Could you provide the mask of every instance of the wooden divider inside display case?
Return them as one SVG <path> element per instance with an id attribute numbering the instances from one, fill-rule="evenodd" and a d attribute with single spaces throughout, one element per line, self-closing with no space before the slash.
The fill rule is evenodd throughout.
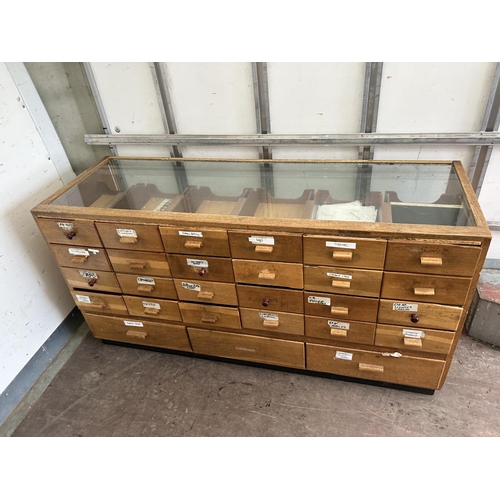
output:
<path id="1" fill-rule="evenodd" d="M 209 187 L 204 186 L 200 187 L 191 186 L 186 189 L 184 194 L 185 210 L 177 209 L 176 212 L 185 211 L 189 213 L 228 215 L 240 215 L 240 211 L 253 190 L 250 188 L 245 188 L 240 196 L 220 196 L 213 193 Z"/>

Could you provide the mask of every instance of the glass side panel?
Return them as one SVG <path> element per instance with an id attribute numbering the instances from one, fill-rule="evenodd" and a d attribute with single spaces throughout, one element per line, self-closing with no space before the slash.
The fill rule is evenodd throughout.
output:
<path id="1" fill-rule="evenodd" d="M 476 225 L 464 195 L 462 187 L 452 164 L 400 164 L 393 162 L 385 164 L 327 163 L 269 163 L 183 160 L 182 164 L 165 160 L 113 159 L 52 202 L 57 205 L 134 210 L 283 218 L 421 224 L 456 226 Z"/>

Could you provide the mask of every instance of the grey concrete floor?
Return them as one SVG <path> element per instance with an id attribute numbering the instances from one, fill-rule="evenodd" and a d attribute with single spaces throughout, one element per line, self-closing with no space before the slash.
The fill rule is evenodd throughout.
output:
<path id="1" fill-rule="evenodd" d="M 463 335 L 443 389 L 431 396 L 391 389 L 252 367 L 104 344 L 88 333 L 14 432 L 14 436 L 439 436 L 500 436 L 500 350 Z"/>

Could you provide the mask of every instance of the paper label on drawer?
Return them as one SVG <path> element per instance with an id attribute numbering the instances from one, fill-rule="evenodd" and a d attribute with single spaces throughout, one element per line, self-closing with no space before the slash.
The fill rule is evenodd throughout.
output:
<path id="1" fill-rule="evenodd" d="M 131 229 L 119 229 L 117 228 L 116 230 L 117 234 L 121 237 L 132 237 L 137 238 L 137 234 L 135 230 Z"/>
<path id="2" fill-rule="evenodd" d="M 330 306 L 331 304 L 331 299 L 326 297 L 309 296 L 308 299 L 308 303 L 312 304 L 316 304 Z"/>
<path id="3" fill-rule="evenodd" d="M 356 243 L 342 242 L 337 242 L 327 241 L 326 243 L 326 247 L 338 248 L 351 249 L 356 249 Z"/>
<path id="4" fill-rule="evenodd" d="M 144 326 L 142 322 L 134 321 L 129 321 L 125 320 L 123 321 L 125 326 L 139 327 L 143 327 Z"/>
<path id="5" fill-rule="evenodd" d="M 89 256 L 89 251 L 88 251 L 84 249 L 72 248 L 68 248 L 68 252 L 72 255 L 83 256 Z"/>
<path id="6" fill-rule="evenodd" d="M 328 324 L 330 327 L 331 328 L 342 329 L 349 330 L 350 326 L 350 323 L 340 322 L 330 320 L 329 319 Z"/>
<path id="7" fill-rule="evenodd" d="M 179 232 L 178 230 L 178 234 L 182 236 L 193 237 L 197 237 L 202 238 L 204 233 L 200 232 L 180 231 Z"/>
<path id="8" fill-rule="evenodd" d="M 265 319 L 278 321 L 279 320 L 279 316 L 278 314 L 264 313 L 260 312 L 262 313 L 259 313 L 260 318 Z"/>
<path id="9" fill-rule="evenodd" d="M 73 229 L 74 225 L 73 223 L 62 222 L 58 222 L 56 223 L 58 227 L 64 230 L 69 231 Z"/>
<path id="10" fill-rule="evenodd" d="M 423 338 L 425 337 L 425 333 L 423 331 L 408 329 L 403 329 L 403 331 L 402 332 L 404 337 L 410 338 L 414 338 L 418 339 Z"/>
<path id="11" fill-rule="evenodd" d="M 275 243 L 274 237 L 264 236 L 252 236 L 247 239 L 252 243 L 255 244 L 270 245 L 274 245 Z"/>
<path id="12" fill-rule="evenodd" d="M 151 285 L 155 285 L 155 281 L 153 278 L 147 277 L 137 277 L 137 283 L 140 284 Z"/>
<path id="13" fill-rule="evenodd" d="M 95 255 L 95 254 L 99 253 L 99 250 L 95 249 L 90 249 L 89 247 L 88 251 L 93 254 Z"/>
<path id="14" fill-rule="evenodd" d="M 81 295 L 76 295 L 76 297 L 79 302 L 88 303 L 92 303 L 92 301 L 90 297 L 89 296 Z"/>
<path id="15" fill-rule="evenodd" d="M 187 258 L 186 260 L 188 265 L 190 266 L 197 267 L 208 268 L 209 266 L 208 261 L 204 260 L 200 260 L 192 259 Z"/>
<path id="16" fill-rule="evenodd" d="M 146 301 L 142 301 L 143 306 L 146 308 L 162 309 L 161 308 L 159 303 L 150 302 Z"/>
<path id="17" fill-rule="evenodd" d="M 336 351 L 335 359 L 340 359 L 352 361 L 353 355 L 354 354 L 345 352 L 340 351 Z"/>
<path id="18" fill-rule="evenodd" d="M 82 277 L 87 278 L 97 279 L 98 277 L 96 273 L 91 271 L 84 271 L 80 270 L 79 272 Z"/>
<path id="19" fill-rule="evenodd" d="M 337 278 L 346 279 L 351 280 L 352 279 L 352 275 L 348 275 L 340 274 L 335 273 L 327 272 L 327 276 Z"/>
<path id="20" fill-rule="evenodd" d="M 199 292 L 201 291 L 201 287 L 200 285 L 186 282 L 181 282 L 183 288 L 189 290 L 197 291 Z"/>
<path id="21" fill-rule="evenodd" d="M 397 303 L 393 303 L 393 310 L 396 311 L 409 311 L 414 312 L 418 311 L 418 304 Z"/>

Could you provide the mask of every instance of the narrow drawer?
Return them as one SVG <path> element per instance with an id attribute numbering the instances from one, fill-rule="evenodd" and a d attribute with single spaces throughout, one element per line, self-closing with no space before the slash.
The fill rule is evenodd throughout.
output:
<path id="1" fill-rule="evenodd" d="M 153 276 L 155 277 L 140 275 L 116 274 L 118 280 L 124 294 L 131 295 L 136 295 L 146 297 L 153 297 L 177 300 L 177 293 L 172 279 Z"/>
<path id="2" fill-rule="evenodd" d="M 365 270 L 345 268 L 340 268 L 313 266 L 304 266 L 304 288 L 308 290 L 329 292 L 339 294 L 355 295 L 373 297 L 379 296 L 382 279 L 382 271 Z"/>
<path id="3" fill-rule="evenodd" d="M 302 262 L 302 234 L 281 233 L 234 231 L 228 231 L 232 257 L 239 259 L 245 259 L 288 262 Z"/>
<path id="4" fill-rule="evenodd" d="M 125 223 L 96 223 L 97 229 L 105 247 L 115 249 L 139 250 L 155 252 L 163 252 L 164 250 L 161 238 L 157 226 L 133 224 Z"/>
<path id="5" fill-rule="evenodd" d="M 128 315 L 128 311 L 121 296 L 105 294 L 76 291 L 70 291 L 73 297 L 77 306 L 83 311 L 109 314 Z"/>
<path id="6" fill-rule="evenodd" d="M 123 296 L 130 315 L 135 316 L 139 316 L 170 321 L 182 321 L 178 302 L 174 301 L 166 300 L 155 298 L 148 298 L 146 299 L 141 297 Z"/>
<path id="7" fill-rule="evenodd" d="M 188 256 L 184 255 L 168 254 L 168 259 L 173 277 L 178 278 L 184 278 L 188 280 L 193 279 L 205 281 L 234 282 L 233 271 L 231 260 L 227 258 L 207 257 L 200 258 L 193 255 Z"/>
<path id="8" fill-rule="evenodd" d="M 61 271 L 70 288 L 80 288 L 98 291 L 117 293 L 121 293 L 122 292 L 114 273 L 112 272 L 89 270 L 69 268 L 61 268 Z"/>
<path id="9" fill-rule="evenodd" d="M 160 232 L 166 252 L 180 254 L 215 256 L 226 257 L 230 257 L 229 245 L 226 230 L 210 229 L 203 229 L 160 227 Z"/>
<path id="10" fill-rule="evenodd" d="M 59 265 L 65 267 L 73 267 L 81 269 L 90 269 L 108 271 L 112 270 L 104 249 L 100 248 L 79 247 L 57 244 L 50 244 L 50 247 Z"/>
<path id="11" fill-rule="evenodd" d="M 331 318 L 337 318 L 342 321 L 346 319 L 369 322 L 376 322 L 378 310 L 378 300 L 376 299 L 344 295 L 304 292 L 304 300 L 305 314 L 315 316 L 319 316 Z"/>
<path id="12" fill-rule="evenodd" d="M 143 320 L 136 320 L 111 317 L 84 313 L 84 317 L 95 338 L 97 338 L 129 343 L 152 346 L 183 351 L 192 351 L 185 327 L 183 326 L 160 322 L 154 322 Z"/>
<path id="13" fill-rule="evenodd" d="M 96 247 L 102 247 L 101 241 L 93 221 L 83 220 L 73 220 L 36 217 L 36 221 L 45 239 L 50 243 L 56 243 L 75 246 L 76 245 Z"/>
<path id="14" fill-rule="evenodd" d="M 383 282 L 381 292 L 381 297 L 403 300 L 417 300 L 423 302 L 428 302 L 452 305 L 461 305 L 465 302 L 471 283 L 471 278 L 462 278 L 416 274 L 384 272 Z"/>
<path id="15" fill-rule="evenodd" d="M 381 299 L 379 303 L 378 323 L 385 323 L 418 329 L 423 328 L 433 328 L 442 330 L 455 331 L 460 320 L 463 309 L 458 307 L 424 303 L 410 302 L 405 302 Z"/>
<path id="16" fill-rule="evenodd" d="M 306 343 L 306 366 L 309 370 L 335 374 L 339 375 L 386 382 L 429 389 L 437 389 L 439 385 L 445 365 L 444 361 L 414 356 L 404 355 L 400 357 L 393 357 L 388 354 L 394 354 L 393 350 L 383 353 L 365 350 L 350 349 Z"/>
<path id="17" fill-rule="evenodd" d="M 240 319 L 239 312 L 237 308 L 201 304 L 179 303 L 183 321 L 187 323 L 195 324 L 205 326 L 213 326 L 223 328 L 240 329 Z"/>
<path id="18" fill-rule="evenodd" d="M 334 236 L 325 237 L 321 236 L 305 235 L 303 239 L 304 247 L 304 264 L 329 265 L 340 267 L 372 269 L 383 269 L 387 242 L 383 240 L 356 238 L 346 238 Z"/>
<path id="19" fill-rule="evenodd" d="M 165 253 L 161 253 L 128 251 L 122 250 L 108 250 L 107 253 L 113 269 L 118 273 L 130 273 L 132 274 L 141 273 L 141 275 L 148 275 L 164 277 L 170 277 L 170 267 Z"/>
<path id="20" fill-rule="evenodd" d="M 418 329 L 418 327 L 410 329 L 399 326 L 383 325 L 378 324 L 376 328 L 375 345 L 386 347 L 391 347 L 397 349 L 406 349 L 424 352 L 443 354 L 449 354 L 454 337 L 454 332 L 425 329 Z"/>
<path id="21" fill-rule="evenodd" d="M 297 313 L 303 313 L 303 296 L 302 291 L 259 286 L 243 285 L 238 284 L 237 287 L 238 298 L 240 307 L 256 309 L 263 309 L 269 311 L 279 311 Z"/>
<path id="22" fill-rule="evenodd" d="M 297 335 L 304 335 L 304 318 L 302 314 L 297 314 L 281 312 L 272 312 L 254 309 L 240 308 L 242 327 L 248 329 L 292 334 Z"/>
<path id="23" fill-rule="evenodd" d="M 375 334 L 375 323 L 369 323 L 357 322 L 351 321 L 347 322 L 312 316 L 305 316 L 305 332 L 306 336 L 357 343 L 373 345 Z"/>
<path id="24" fill-rule="evenodd" d="M 188 281 L 179 279 L 174 280 L 178 296 L 180 300 L 187 301 L 209 303 L 237 306 L 238 302 L 235 285 L 231 283 L 213 282 L 207 282 L 191 280 Z"/>
<path id="25" fill-rule="evenodd" d="M 274 262 L 267 262 L 247 260 L 233 260 L 233 265 L 236 282 L 245 283 L 293 288 L 297 288 L 301 289 L 303 286 L 303 264 Z"/>
<path id="26" fill-rule="evenodd" d="M 458 245 L 398 242 L 389 242 L 387 250 L 385 269 L 389 271 L 401 271 L 406 272 L 470 277 L 474 275 L 475 270 L 479 256 L 481 251 L 479 247 L 463 246 Z"/>
<path id="27" fill-rule="evenodd" d="M 303 369 L 304 365 L 304 343 L 277 339 L 204 330 L 193 328 L 188 328 L 188 332 L 194 352 L 207 355 L 250 361 L 260 363 Z"/>

